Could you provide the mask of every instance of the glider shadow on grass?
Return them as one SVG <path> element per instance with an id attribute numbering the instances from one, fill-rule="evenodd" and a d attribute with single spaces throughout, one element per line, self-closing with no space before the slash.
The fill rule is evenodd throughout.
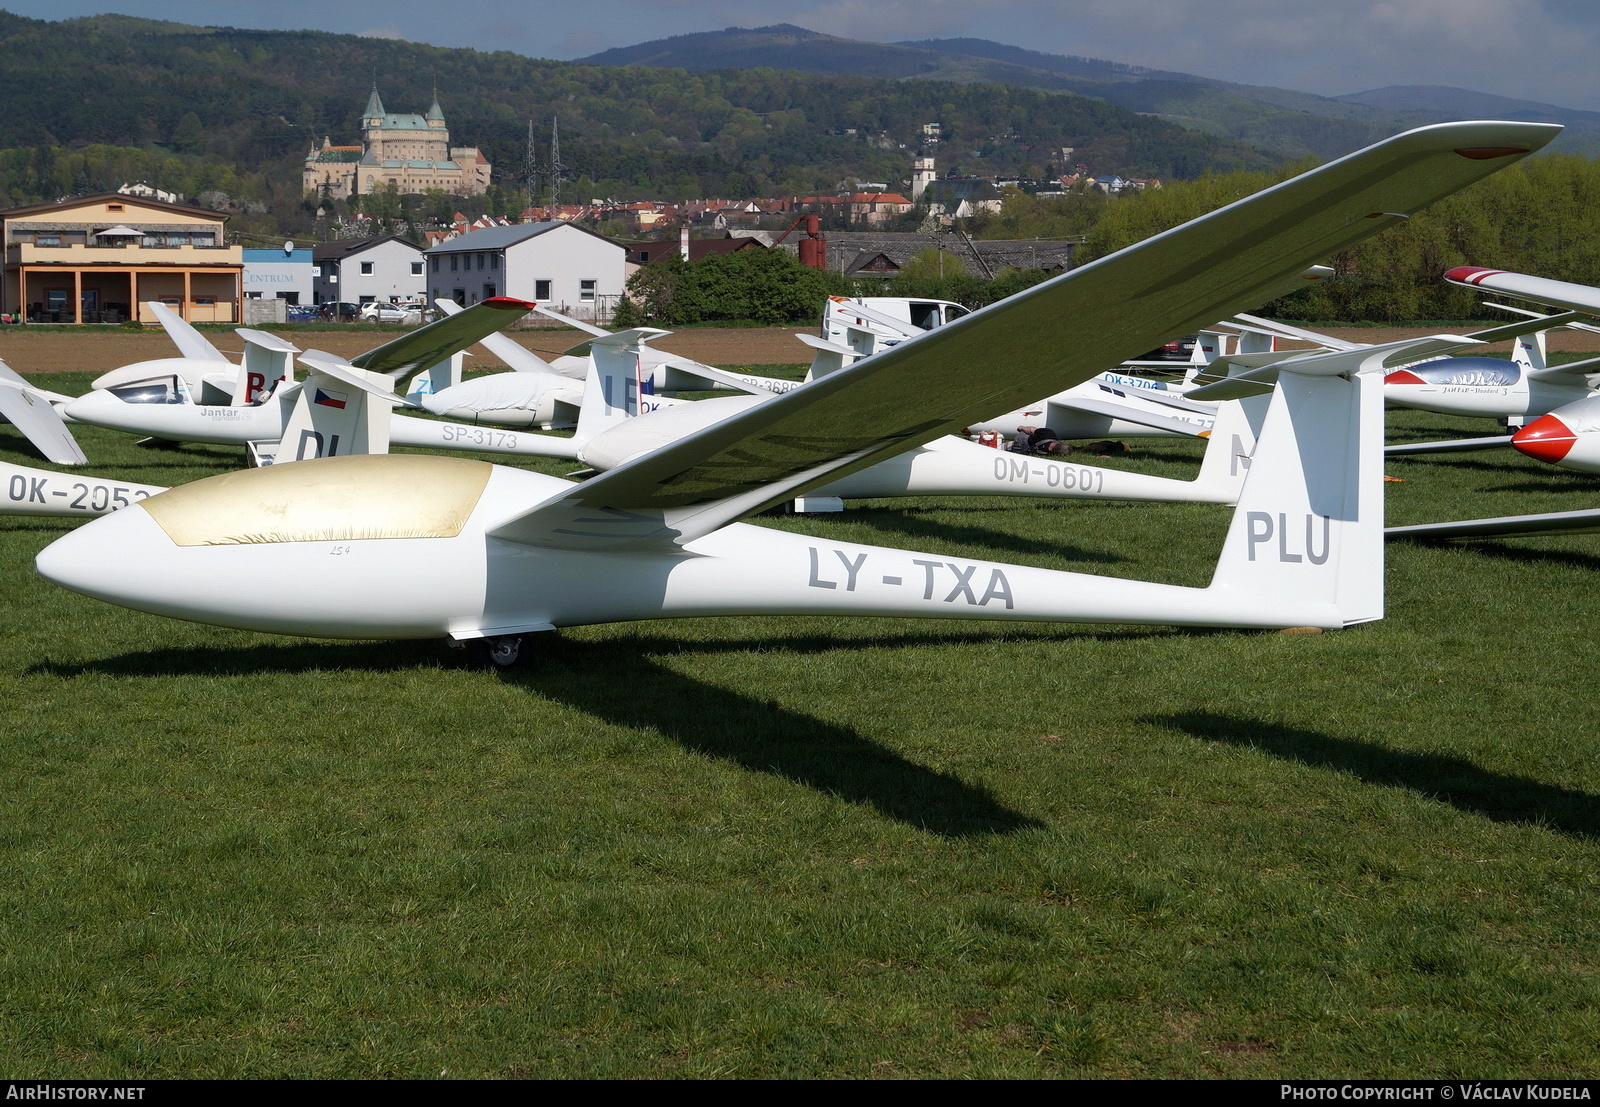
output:
<path id="1" fill-rule="evenodd" d="M 1199 738 L 1258 750 L 1315 768 L 1345 772 L 1371 784 L 1406 789 L 1449 804 L 1462 811 L 1503 823 L 1537 826 L 1582 839 L 1600 838 L 1600 798 L 1590 793 L 1487 770 L 1461 758 L 1437 754 L 1400 752 L 1370 742 L 1336 737 L 1309 730 L 1207 712 L 1147 717 L 1141 721 Z"/>
<path id="2" fill-rule="evenodd" d="M 658 733 L 697 754 L 776 776 L 875 810 L 884 816 L 942 837 L 961 838 L 1042 828 L 1045 823 L 1004 806 L 983 787 L 920 765 L 855 730 L 689 677 L 654 659 L 638 640 L 626 638 L 590 643 L 561 638 L 540 644 L 528 668 L 504 672 L 502 680 L 531 694 L 578 709 L 612 725 Z M 87 663 L 40 662 L 27 672 L 68 678 L 96 674 L 157 677 L 180 675 L 228 676 L 329 670 L 386 671 L 437 664 L 438 646 L 433 642 L 338 643 L 304 642 L 226 650 L 174 649 L 134 653 Z M 792 645 L 787 639 L 732 643 L 724 652 L 763 652 Z M 708 652 L 677 640 L 649 639 L 658 654 Z M 831 639 L 831 648 L 858 648 L 850 639 Z"/>
<path id="3" fill-rule="evenodd" d="M 1498 541 L 1452 541 L 1444 539 L 1428 540 L 1420 537 L 1406 540 L 1418 545 L 1459 549 L 1485 557 L 1528 565 L 1551 564 L 1589 571 L 1600 571 L 1600 556 L 1573 550 L 1525 547 L 1508 545 Z M 1528 537 L 1524 540 L 1569 537 L 1590 537 L 1576 534 L 1570 535 L 1551 534 Z"/>
<path id="4" fill-rule="evenodd" d="M 659 733 L 690 751 L 753 771 L 768 773 L 875 810 L 889 818 L 941 836 L 957 838 L 1043 828 L 1043 822 L 1007 808 L 983 788 L 917 764 L 854 730 L 689 677 L 653 660 L 628 642 L 587 643 L 564 641 L 543 652 L 531 668 L 506 672 L 504 680 L 548 699 L 569 705 L 613 725 Z"/>

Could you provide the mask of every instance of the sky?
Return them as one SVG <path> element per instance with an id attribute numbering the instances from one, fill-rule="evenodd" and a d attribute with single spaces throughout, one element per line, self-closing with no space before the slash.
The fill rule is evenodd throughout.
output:
<path id="1" fill-rule="evenodd" d="M 832 35 L 883 42 L 971 36 L 1053 53 L 1070 54 L 1334 96 L 1399 84 L 1448 85 L 1575 108 L 1600 111 L 1600 4 L 1590 0 L 589 0 L 579 5 L 551 0 L 476 0 L 454 7 L 416 0 L 352 3 L 305 0 L 214 0 L 198 7 L 190 0 L 0 0 L 0 6 L 20 15 L 52 20 L 112 11 L 180 22 L 264 29 L 312 29 L 406 39 L 440 46 L 510 50 L 536 57 L 569 60 L 615 47 L 693 32 L 789 23 Z"/>

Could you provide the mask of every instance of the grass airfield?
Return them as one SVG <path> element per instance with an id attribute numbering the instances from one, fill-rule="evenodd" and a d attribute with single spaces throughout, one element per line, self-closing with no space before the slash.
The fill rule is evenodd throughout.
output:
<path id="1" fill-rule="evenodd" d="M 1390 546 L 1386 620 L 1324 636 L 1122 627 L 783 617 L 634 623 L 560 631 L 515 675 L 473 671 L 436 643 L 325 643 L 194 626 L 112 608 L 42 583 L 30 562 L 66 523 L 0 517 L 6 634 L 0 641 L 0 759 L 9 798 L 0 811 L 0 1049 L 6 1077 L 1464 1077 L 1592 1076 L 1600 1029 L 1600 730 L 1594 723 L 1600 536 Z M 818 536 L 1186 584 L 1205 583 L 1227 526 L 1228 508 L 992 499 L 855 504 L 841 516 L 760 520 Z M 1391 460 L 1388 519 L 1395 524 L 1597 506 L 1600 482 L 1506 452 Z M 145 451 L 125 436 L 82 428 L 93 471 L 166 485 L 237 467 L 236 448 Z M 1392 411 L 1390 441 L 1492 433 L 1491 423 Z M 1200 446 L 1173 442 L 1100 464 L 1190 478 Z M 2 428 L 0 458 L 40 465 L 12 429 Z M 240 588 L 294 588 L 294 580 L 245 580 Z M 39 380 L 79 393 L 85 376 Z"/>

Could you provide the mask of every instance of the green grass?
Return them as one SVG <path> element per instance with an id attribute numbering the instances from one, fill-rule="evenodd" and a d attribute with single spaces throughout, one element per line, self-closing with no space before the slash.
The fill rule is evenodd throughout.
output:
<path id="1" fill-rule="evenodd" d="M 1594 713 L 1600 536 L 1390 548 L 1386 620 L 1322 637 L 1130 628 L 791 618 L 661 621 L 561 631 L 515 676 L 470 671 L 434 643 L 326 643 L 205 628 L 122 611 L 43 584 L 30 558 L 65 528 L 50 520 L 0 519 L 6 635 L 0 642 L 0 872 L 0 1053 L 5 1077 L 1119 1077 L 1589 1076 L 1600 1025 L 1600 774 Z M 985 500 L 871 502 L 833 517 L 761 521 L 829 537 L 1181 583 L 1205 581 L 1227 521 L 1222 507 Z M 1600 482 L 1506 453 L 1392 461 L 1394 523 L 1594 506 Z M 92 470 L 165 484 L 231 468 L 239 451 L 205 446 L 155 453 L 86 428 Z M 1394 412 L 1392 440 L 1493 432 L 1490 424 Z M 1173 442 L 1111 465 L 1192 476 L 1195 445 Z M 6 427 L 0 458 L 38 464 Z"/>

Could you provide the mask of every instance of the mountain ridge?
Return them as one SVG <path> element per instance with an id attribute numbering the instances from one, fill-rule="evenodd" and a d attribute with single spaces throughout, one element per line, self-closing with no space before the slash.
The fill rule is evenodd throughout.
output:
<path id="1" fill-rule="evenodd" d="M 693 33 L 608 50 L 580 60 L 592 64 L 651 65 L 699 71 L 727 68 L 781 68 L 839 76 L 847 73 L 902 80 L 927 79 L 1008 84 L 1094 98 L 1221 137 L 1260 146 L 1284 157 L 1332 157 L 1412 126 L 1488 116 L 1564 123 L 1570 129 L 1557 143 L 1564 151 L 1600 155 L 1600 114 L 1461 89 L 1446 97 L 1446 86 L 1401 86 L 1331 97 L 1278 87 L 1246 85 L 1201 75 L 1154 69 L 1075 55 L 1051 54 L 975 38 L 909 40 L 887 44 L 827 35 L 788 23 L 764 27 Z"/>

